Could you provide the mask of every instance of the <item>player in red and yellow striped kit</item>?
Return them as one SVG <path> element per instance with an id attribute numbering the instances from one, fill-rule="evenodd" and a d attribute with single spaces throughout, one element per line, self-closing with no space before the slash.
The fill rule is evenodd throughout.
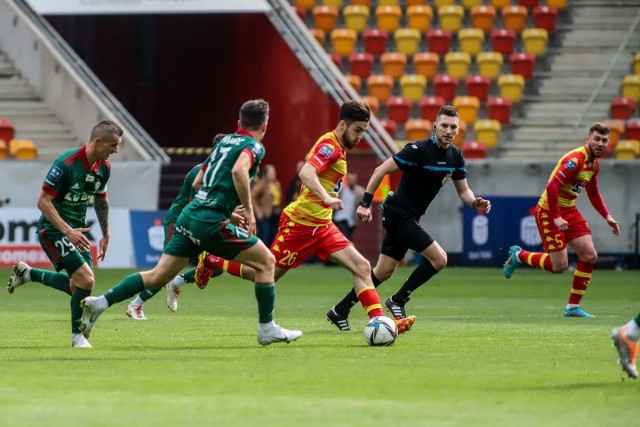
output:
<path id="1" fill-rule="evenodd" d="M 564 272 L 568 267 L 567 245 L 573 249 L 579 258 L 574 274 L 572 287 L 568 303 L 564 311 L 564 317 L 595 317 L 581 309 L 579 304 L 588 287 L 597 257 L 589 226 L 575 205 L 575 201 L 584 187 L 591 203 L 596 210 L 607 222 L 616 237 L 620 234 L 618 222 L 610 215 L 598 188 L 597 177 L 599 166 L 597 159 L 604 153 L 609 140 L 608 136 L 610 132 L 607 126 L 601 123 L 595 123 L 590 127 L 585 145 L 569 152 L 562 157 L 554 169 L 536 208 L 536 221 L 542 241 L 544 252 L 537 253 L 525 251 L 518 246 L 512 246 L 504 266 L 504 276 L 509 279 L 517 267 L 522 263 L 554 273 Z"/>

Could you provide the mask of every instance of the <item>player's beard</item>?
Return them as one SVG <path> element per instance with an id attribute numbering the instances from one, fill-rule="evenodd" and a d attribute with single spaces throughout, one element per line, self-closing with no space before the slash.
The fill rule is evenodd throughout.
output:
<path id="1" fill-rule="evenodd" d="M 359 142 L 359 140 L 355 140 L 355 141 L 351 139 L 350 138 L 347 132 L 346 131 L 343 135 L 343 141 L 345 145 L 348 149 L 351 149 L 355 147 Z"/>
<path id="2" fill-rule="evenodd" d="M 437 131 L 435 131 L 435 136 L 439 146 L 444 149 L 448 149 L 450 145 L 451 145 L 453 141 L 453 137 L 451 137 L 449 142 L 444 141 Z"/>

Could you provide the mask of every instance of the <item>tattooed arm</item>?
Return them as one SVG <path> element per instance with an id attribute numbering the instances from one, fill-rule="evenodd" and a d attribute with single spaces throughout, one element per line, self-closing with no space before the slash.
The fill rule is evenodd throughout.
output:
<path id="1" fill-rule="evenodd" d="M 108 218 L 109 216 L 109 203 L 107 197 L 100 198 L 95 196 L 94 201 L 94 207 L 101 230 L 103 236 L 99 243 L 99 250 L 98 259 L 103 261 L 105 257 L 107 248 L 109 242 L 110 234 Z"/>

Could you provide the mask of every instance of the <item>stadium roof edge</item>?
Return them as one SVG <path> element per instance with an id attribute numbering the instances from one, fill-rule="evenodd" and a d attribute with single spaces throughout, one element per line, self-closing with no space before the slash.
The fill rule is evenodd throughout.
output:
<path id="1" fill-rule="evenodd" d="M 41 15 L 80 15 L 103 14 L 163 14 L 168 13 L 179 14 L 202 13 L 265 13 L 271 8 L 266 0 L 236 0 L 232 1 L 208 0 L 185 0 L 177 1 L 155 0 L 58 0 L 54 2 L 47 0 L 27 0 L 31 7 Z"/>

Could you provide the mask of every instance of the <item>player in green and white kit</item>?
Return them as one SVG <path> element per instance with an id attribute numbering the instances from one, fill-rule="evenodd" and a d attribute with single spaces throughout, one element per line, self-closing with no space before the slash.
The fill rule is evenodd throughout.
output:
<path id="1" fill-rule="evenodd" d="M 83 312 L 79 302 L 91 294 L 94 284 L 93 266 L 88 237 L 90 229 L 86 224 L 86 213 L 91 199 L 94 198 L 94 206 L 103 236 L 98 245 L 98 259 L 104 260 L 110 236 L 108 221 L 109 205 L 107 197 L 107 182 L 110 176 L 110 166 L 108 159 L 111 154 L 117 153 L 123 131 L 117 124 L 109 120 L 98 122 L 92 129 L 89 142 L 81 147 L 65 152 L 55 160 L 44 181 L 37 205 L 42 213 L 38 223 L 38 235 L 41 246 L 55 268 L 56 272 L 29 267 L 26 263 L 19 261 L 15 264 L 12 275 L 8 283 L 8 292 L 12 293 L 20 286 L 31 281 L 38 282 L 66 293 L 70 296 L 72 347 L 88 348 L 92 347 L 80 331 L 80 319 Z M 67 273 L 59 272 L 64 269 Z"/>
<path id="2" fill-rule="evenodd" d="M 239 129 L 221 140 L 205 161 L 206 171 L 200 171 L 194 183 L 202 185 L 194 200 L 185 207 L 175 224 L 175 232 L 156 266 L 152 270 L 130 275 L 106 293 L 98 297 L 87 297 L 82 302 L 83 309 L 81 330 L 88 336 L 98 318 L 109 306 L 122 301 L 146 289 L 162 287 L 170 280 L 195 256 L 203 250 L 250 266 L 255 269 L 255 293 L 258 304 L 259 319 L 258 342 L 263 345 L 279 342 L 291 342 L 301 336 L 302 332 L 284 329 L 274 322 L 275 290 L 274 276 L 275 260 L 268 248 L 255 236 L 256 223 L 250 192 L 250 180 L 254 177 L 265 152 L 261 141 L 267 129 L 269 107 L 265 100 L 252 100 L 244 103 L 240 110 Z M 239 204 L 243 205 L 246 229 L 233 225 L 230 220 L 232 212 Z"/>

